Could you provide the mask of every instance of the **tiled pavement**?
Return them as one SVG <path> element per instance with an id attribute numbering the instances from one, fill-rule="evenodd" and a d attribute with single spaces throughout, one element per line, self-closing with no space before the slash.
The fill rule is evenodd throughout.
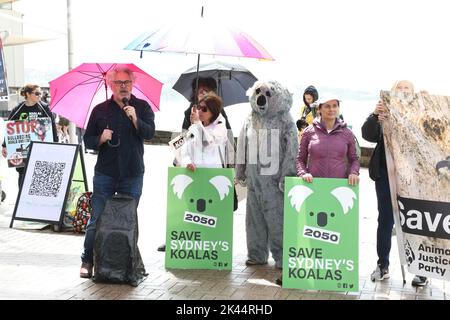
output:
<path id="1" fill-rule="evenodd" d="M 282 289 L 273 282 L 279 275 L 271 259 L 268 266 L 258 267 L 246 267 L 244 263 L 246 256 L 245 227 L 245 202 L 241 202 L 235 216 L 234 224 L 233 271 L 189 270 L 165 270 L 164 265 L 164 254 L 155 250 L 165 240 L 166 180 L 166 167 L 173 161 L 168 147 L 158 146 L 145 146 L 147 170 L 139 211 L 140 234 L 139 245 L 149 277 L 136 288 L 128 285 L 97 284 L 90 280 L 79 278 L 80 255 L 84 237 L 70 232 L 55 232 L 50 229 L 39 230 L 40 225 L 18 221 L 14 222 L 14 228 L 10 229 L 9 225 L 17 192 L 17 175 L 15 170 L 7 169 L 8 180 L 3 181 L 3 187 L 7 194 L 7 199 L 0 207 L 0 299 L 150 299 L 154 300 L 173 299 L 200 300 L 204 299 L 243 300 L 263 299 L 272 300 L 279 299 L 284 300 L 359 300 L 385 299 L 394 300 L 405 299 L 409 300 L 450 299 L 450 283 L 432 279 L 428 286 L 416 289 L 410 285 L 412 275 L 407 273 L 407 284 L 403 286 L 396 245 L 394 237 L 391 259 L 391 278 L 381 283 L 371 283 L 370 274 L 376 263 L 375 236 L 376 232 L 376 203 L 373 184 L 368 177 L 367 169 L 362 170 L 360 192 L 362 198 L 360 202 L 360 291 L 356 293 L 346 293 Z M 91 187 L 95 156 L 87 153 L 86 162 L 88 180 Z"/>

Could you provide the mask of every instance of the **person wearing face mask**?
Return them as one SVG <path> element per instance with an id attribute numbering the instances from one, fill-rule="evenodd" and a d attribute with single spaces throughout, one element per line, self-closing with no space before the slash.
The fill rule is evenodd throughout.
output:
<path id="1" fill-rule="evenodd" d="M 371 281 L 381 281 L 390 277 L 389 272 L 389 256 L 391 248 L 391 240 L 394 221 L 387 168 L 384 141 L 383 136 L 382 123 L 388 119 L 389 115 L 389 109 L 379 100 L 372 114 L 369 115 L 362 127 L 362 135 L 364 139 L 370 142 L 377 143 L 369 163 L 369 175 L 371 179 L 375 181 L 375 186 L 378 205 L 377 249 L 378 260 L 377 265 L 371 276 Z M 402 80 L 396 82 L 391 89 L 392 93 L 399 96 L 412 96 L 414 93 L 414 86 L 409 80 Z M 429 282 L 426 277 L 416 275 L 412 282 L 412 286 L 424 286 Z"/>
<path id="2" fill-rule="evenodd" d="M 138 204 L 142 192 L 144 169 L 144 140 L 150 140 L 155 134 L 154 114 L 149 104 L 144 100 L 138 99 L 132 94 L 133 84 L 135 80 L 135 74 L 129 69 L 120 65 L 106 73 L 106 81 L 113 93 L 112 97 L 94 108 L 92 112 L 83 138 L 86 148 L 99 151 L 93 179 L 92 214 L 88 222 L 86 230 L 80 277 L 89 279 L 92 275 L 93 263 L 93 248 L 97 222 L 104 209 L 107 199 L 111 197 L 116 193 L 126 194 L 136 199 Z"/>
<path id="3" fill-rule="evenodd" d="M 20 95 L 26 99 L 12 110 L 7 120 L 23 120 L 27 121 L 36 120 L 39 118 L 47 117 L 51 119 L 53 135 L 53 141 L 58 142 L 57 130 L 54 117 L 47 104 L 41 100 L 42 91 L 38 85 L 28 84 L 20 89 Z M 16 168 L 16 170 L 19 174 L 18 183 L 20 188 L 23 182 L 24 174 L 24 167 Z M 6 159 L 7 155 L 7 151 L 5 142 L 3 142 L 2 154 Z"/>

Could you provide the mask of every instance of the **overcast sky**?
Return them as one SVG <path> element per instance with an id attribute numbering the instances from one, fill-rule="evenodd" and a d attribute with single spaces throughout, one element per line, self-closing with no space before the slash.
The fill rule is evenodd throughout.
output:
<path id="1" fill-rule="evenodd" d="M 450 70 L 448 36 L 450 25 L 447 1 L 439 0 L 386 0 L 370 1 L 358 0 L 270 1 L 262 0 L 192 1 L 92 0 L 72 0 L 73 37 L 74 41 L 74 67 L 83 62 L 133 61 L 152 74 L 174 73 L 185 69 L 195 64 L 197 57 L 166 54 L 148 53 L 141 60 L 138 53 L 121 50 L 141 33 L 163 23 L 182 17 L 199 16 L 202 3 L 205 7 L 205 16 L 237 26 L 249 34 L 269 51 L 277 61 L 265 62 L 248 59 L 231 60 L 247 66 L 259 77 L 276 79 L 289 86 L 312 83 L 344 89 L 376 92 L 389 88 L 396 79 L 405 78 L 412 80 L 418 88 L 426 89 L 430 92 L 450 95 L 449 80 Z M 25 34 L 52 37 L 58 40 L 26 45 L 26 67 L 60 69 L 62 73 L 67 70 L 66 19 L 66 1 L 56 0 L 21 0 L 13 4 L 15 9 L 25 14 Z M 202 57 L 205 61 L 212 58 Z"/>

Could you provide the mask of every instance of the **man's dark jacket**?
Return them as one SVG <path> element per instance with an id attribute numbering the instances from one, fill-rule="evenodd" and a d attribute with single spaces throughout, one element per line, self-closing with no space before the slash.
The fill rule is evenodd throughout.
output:
<path id="1" fill-rule="evenodd" d="M 132 95 L 128 105 L 135 107 L 137 118 L 138 128 L 136 129 L 133 124 L 116 102 L 112 98 L 96 106 L 92 111 L 84 137 L 84 141 L 86 148 L 99 151 L 97 161 L 94 172 L 112 177 L 135 177 L 142 176 L 145 170 L 143 158 L 144 153 L 143 140 L 150 140 L 155 134 L 154 114 L 149 104 L 144 100 L 139 99 Z M 103 144 L 98 146 L 99 140 L 105 127 L 113 131 L 112 140 Z"/>

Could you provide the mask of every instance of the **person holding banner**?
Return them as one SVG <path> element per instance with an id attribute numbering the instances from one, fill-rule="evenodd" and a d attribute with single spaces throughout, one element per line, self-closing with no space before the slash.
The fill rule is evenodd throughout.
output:
<path id="1" fill-rule="evenodd" d="M 383 136 L 382 123 L 387 120 L 389 116 L 389 112 L 385 105 L 380 102 L 378 102 L 373 113 L 369 115 L 362 127 L 362 137 L 366 140 L 377 144 L 371 157 L 369 165 L 369 175 L 371 179 L 375 181 L 375 185 L 378 205 L 377 249 L 378 260 L 377 265 L 371 276 L 371 281 L 381 281 L 390 277 L 389 272 L 389 256 L 391 248 L 391 240 L 394 221 L 386 159 L 385 148 Z M 394 94 L 414 93 L 414 86 L 410 81 L 406 80 L 396 81 L 391 90 Z M 424 286 L 429 282 L 426 277 L 416 275 L 412 281 L 412 286 Z"/>
<path id="2" fill-rule="evenodd" d="M 20 120 L 27 121 L 36 120 L 39 118 L 50 118 L 53 134 L 53 142 L 58 142 L 57 130 L 54 117 L 47 104 L 41 101 L 42 92 L 38 85 L 30 84 L 26 84 L 20 91 L 20 95 L 26 99 L 12 110 L 7 120 Z M 24 176 L 24 167 L 17 167 L 16 170 L 19 174 L 18 182 L 20 190 Z M 6 143 L 4 141 L 2 150 L 2 154 L 6 159 L 7 155 Z"/>
<path id="3" fill-rule="evenodd" d="M 324 98 L 318 106 L 320 117 L 314 119 L 313 123 L 304 130 L 300 144 L 297 159 L 297 175 L 307 182 L 312 183 L 314 177 L 331 178 L 348 178 L 350 186 L 359 184 L 359 172 L 360 166 L 356 148 L 354 135 L 343 120 L 339 119 L 339 100 L 335 98 L 329 99 Z"/>
<path id="4" fill-rule="evenodd" d="M 89 279 L 92 275 L 93 265 L 93 251 L 96 228 L 96 223 L 105 208 L 106 201 L 116 193 L 126 194 L 136 199 L 138 204 L 142 192 L 144 169 L 144 140 L 150 140 L 155 134 L 154 114 L 149 104 L 144 100 L 139 99 L 132 95 L 132 91 L 135 75 L 129 68 L 118 66 L 106 74 L 106 81 L 113 93 L 112 97 L 94 108 L 92 112 L 83 138 L 86 148 L 98 150 L 98 154 L 93 181 L 92 214 L 87 225 L 84 246 L 84 251 L 81 257 L 82 263 L 80 271 L 80 277 Z"/>

